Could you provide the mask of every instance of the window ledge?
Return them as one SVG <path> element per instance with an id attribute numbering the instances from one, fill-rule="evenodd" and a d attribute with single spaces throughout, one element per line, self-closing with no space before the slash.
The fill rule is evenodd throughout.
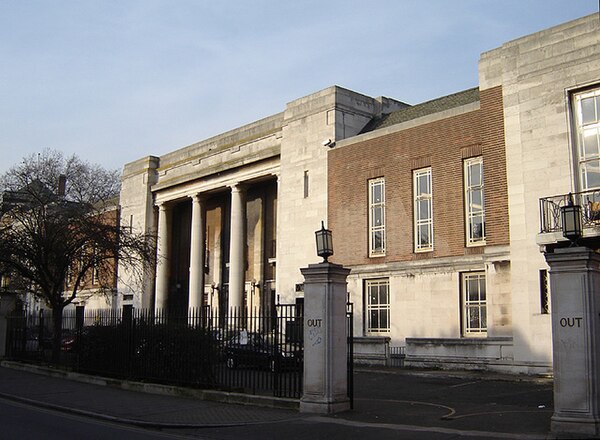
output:
<path id="1" fill-rule="evenodd" d="M 486 246 L 487 244 L 485 240 L 484 240 L 480 242 L 467 243 L 466 246 L 467 247 L 469 248 L 478 247 Z"/>
<path id="2" fill-rule="evenodd" d="M 511 343 L 512 345 L 513 338 L 509 336 L 505 337 L 493 337 L 480 336 L 476 337 L 446 338 L 406 338 L 406 344 L 431 345 L 490 345 Z"/>

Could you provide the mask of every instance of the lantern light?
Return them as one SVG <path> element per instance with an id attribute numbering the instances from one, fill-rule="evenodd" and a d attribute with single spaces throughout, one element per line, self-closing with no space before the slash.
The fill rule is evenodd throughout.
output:
<path id="1" fill-rule="evenodd" d="M 574 244 L 582 235 L 581 212 L 581 206 L 573 204 L 573 197 L 572 193 L 569 193 L 567 206 L 561 206 L 562 233 L 564 237 L 568 239 Z"/>
<path id="2" fill-rule="evenodd" d="M 321 230 L 315 231 L 317 251 L 317 255 L 323 258 L 323 262 L 328 262 L 328 257 L 333 255 L 333 249 L 332 234 L 331 230 L 325 229 L 323 220 Z"/>

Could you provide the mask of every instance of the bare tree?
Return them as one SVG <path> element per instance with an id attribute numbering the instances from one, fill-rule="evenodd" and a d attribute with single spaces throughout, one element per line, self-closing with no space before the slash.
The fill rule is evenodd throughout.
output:
<path id="1" fill-rule="evenodd" d="M 27 157 L 0 177 L 0 184 L 3 191 L 0 206 L 0 265 L 17 279 L 28 284 L 28 290 L 46 303 L 53 313 L 53 360 L 57 361 L 60 354 L 61 331 L 63 310 L 76 299 L 81 290 L 93 276 L 97 290 L 113 291 L 116 286 L 117 265 L 126 267 L 130 272 L 143 273 L 143 268 L 152 263 L 155 255 L 154 238 L 119 226 L 118 205 L 119 179 L 118 172 L 110 171 L 83 161 L 76 156 L 65 158 L 61 152 L 46 150 L 40 154 Z"/>

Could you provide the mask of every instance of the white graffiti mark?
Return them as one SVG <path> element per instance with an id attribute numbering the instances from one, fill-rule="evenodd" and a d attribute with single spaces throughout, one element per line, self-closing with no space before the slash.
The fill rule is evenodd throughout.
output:
<path id="1" fill-rule="evenodd" d="M 308 333 L 309 339 L 313 347 L 322 343 L 322 337 L 320 328 L 316 327 L 317 328 L 311 328 Z"/>

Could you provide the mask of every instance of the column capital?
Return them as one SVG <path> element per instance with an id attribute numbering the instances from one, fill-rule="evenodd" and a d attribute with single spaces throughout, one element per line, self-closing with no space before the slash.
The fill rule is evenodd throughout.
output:
<path id="1" fill-rule="evenodd" d="M 205 198 L 202 193 L 196 193 L 188 195 L 189 198 L 191 198 L 193 203 L 200 203 L 204 201 L 205 199 Z"/>
<path id="2" fill-rule="evenodd" d="M 236 192 L 243 193 L 247 190 L 247 184 L 245 184 L 240 182 L 236 182 L 229 185 L 229 186 L 232 192 Z"/>
<path id="3" fill-rule="evenodd" d="M 155 205 L 159 210 L 160 211 L 167 211 L 171 209 L 171 206 L 166 201 L 163 201 L 155 203 Z"/>

